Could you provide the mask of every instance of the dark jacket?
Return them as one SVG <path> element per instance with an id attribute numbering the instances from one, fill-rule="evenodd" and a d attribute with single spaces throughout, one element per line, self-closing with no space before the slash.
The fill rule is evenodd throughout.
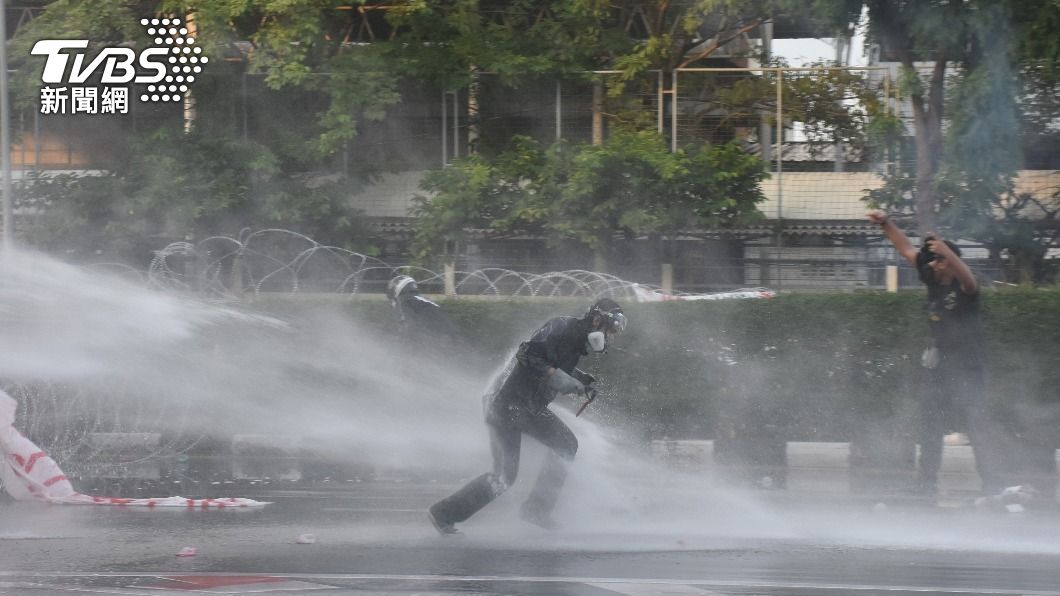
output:
<path id="1" fill-rule="evenodd" d="M 405 342 L 410 343 L 418 341 L 433 344 L 448 341 L 459 341 L 461 336 L 459 331 L 439 305 L 415 292 L 404 291 L 397 299 L 395 306 L 399 315 L 402 337 Z"/>
<path id="2" fill-rule="evenodd" d="M 557 317 L 549 321 L 532 335 L 530 339 L 520 345 L 513 360 L 494 384 L 490 394 L 486 396 L 487 406 L 487 420 L 498 417 L 509 417 L 513 410 L 532 413 L 541 412 L 556 396 L 556 392 L 549 387 L 549 368 L 561 369 L 583 383 L 589 382 L 591 377 L 576 367 L 581 357 L 587 354 L 587 337 L 590 330 L 591 321 L 572 317 Z"/>

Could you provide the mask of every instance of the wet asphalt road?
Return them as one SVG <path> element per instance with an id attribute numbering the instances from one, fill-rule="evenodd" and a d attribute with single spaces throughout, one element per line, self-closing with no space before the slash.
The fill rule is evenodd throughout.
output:
<path id="1" fill-rule="evenodd" d="M 461 536 L 442 538 L 425 522 L 424 507 L 454 487 L 440 484 L 367 483 L 326 490 L 270 490 L 245 496 L 274 501 L 264 509 L 201 511 L 0 503 L 0 594 L 98 594 L 223 593 L 395 595 L 504 594 L 594 596 L 739 594 L 780 595 L 843 594 L 1060 594 L 1060 515 L 1054 509 L 1018 514 L 962 508 L 930 508 L 902 502 L 882 506 L 866 500 L 800 497 L 784 492 L 705 497 L 683 510 L 646 503 L 640 508 L 585 516 L 569 511 L 560 516 L 566 527 L 554 533 L 523 524 L 515 516 L 518 500 L 506 496 L 465 525 Z M 174 556 L 187 545 L 198 550 L 194 557 Z M 306 533 L 316 540 L 311 544 L 296 543 Z"/>

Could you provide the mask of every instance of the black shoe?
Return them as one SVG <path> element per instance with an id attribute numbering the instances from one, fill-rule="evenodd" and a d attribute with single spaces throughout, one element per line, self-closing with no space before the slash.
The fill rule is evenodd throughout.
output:
<path id="1" fill-rule="evenodd" d="M 452 522 L 444 522 L 433 510 L 433 505 L 427 512 L 428 519 L 432 525 L 440 535 L 444 536 L 458 534 L 460 530 L 457 530 Z"/>
<path id="2" fill-rule="evenodd" d="M 528 507 L 525 505 L 521 507 L 520 515 L 521 519 L 529 523 L 537 526 L 546 530 L 554 531 L 560 529 L 560 524 L 553 519 L 549 514 L 540 511 L 534 508 Z"/>

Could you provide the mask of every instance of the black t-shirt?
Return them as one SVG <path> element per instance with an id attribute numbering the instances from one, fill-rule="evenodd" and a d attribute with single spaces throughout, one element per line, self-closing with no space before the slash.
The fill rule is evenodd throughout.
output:
<path id="1" fill-rule="evenodd" d="M 983 366 L 983 337 L 980 310 L 980 292 L 969 294 L 963 291 L 958 280 L 954 279 L 950 284 L 946 285 L 933 282 L 926 283 L 928 294 L 927 311 L 931 333 L 942 359 L 950 361 L 961 366 L 969 368 Z"/>

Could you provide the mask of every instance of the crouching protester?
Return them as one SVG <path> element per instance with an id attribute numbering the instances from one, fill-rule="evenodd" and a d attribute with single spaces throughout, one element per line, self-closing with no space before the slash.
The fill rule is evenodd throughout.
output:
<path id="1" fill-rule="evenodd" d="M 443 352 L 453 347 L 453 343 L 463 343 L 463 336 L 440 306 L 422 295 L 415 280 L 409 275 L 398 275 L 391 279 L 387 287 L 386 294 L 398 317 L 399 338 L 405 349 L 429 353 Z"/>
<path id="2" fill-rule="evenodd" d="M 550 448 L 547 459 L 528 498 L 521 508 L 521 519 L 547 529 L 559 527 L 551 515 L 568 473 L 568 466 L 577 452 L 578 442 L 572 431 L 548 407 L 558 395 L 583 396 L 591 400 L 595 395 L 593 376 L 577 368 L 580 358 L 590 353 L 603 353 L 613 335 L 625 329 L 626 319 L 620 306 L 613 300 L 605 298 L 594 303 L 582 318 L 563 316 L 551 319 L 520 345 L 514 358 L 497 378 L 484 398 L 485 420 L 490 434 L 493 470 L 474 479 L 450 496 L 431 506 L 428 511 L 429 520 L 442 535 L 456 533 L 455 524 L 464 522 L 511 487 L 518 473 L 522 435 L 526 434 Z"/>
<path id="3" fill-rule="evenodd" d="M 928 292 L 927 317 L 932 341 L 922 355 L 921 364 L 926 369 L 928 384 L 921 396 L 920 445 L 916 490 L 920 495 L 936 496 L 945 433 L 954 429 L 948 425 L 963 423 L 971 443 L 983 494 L 996 495 L 1013 481 L 1016 474 L 1014 440 L 991 414 L 986 390 L 985 345 L 980 313 L 980 289 L 974 274 L 962 259 L 960 249 L 952 242 L 928 235 L 922 247 L 918 250 L 903 232 L 880 209 L 868 213 L 868 218 L 879 226 L 898 251 L 917 271 Z"/>

